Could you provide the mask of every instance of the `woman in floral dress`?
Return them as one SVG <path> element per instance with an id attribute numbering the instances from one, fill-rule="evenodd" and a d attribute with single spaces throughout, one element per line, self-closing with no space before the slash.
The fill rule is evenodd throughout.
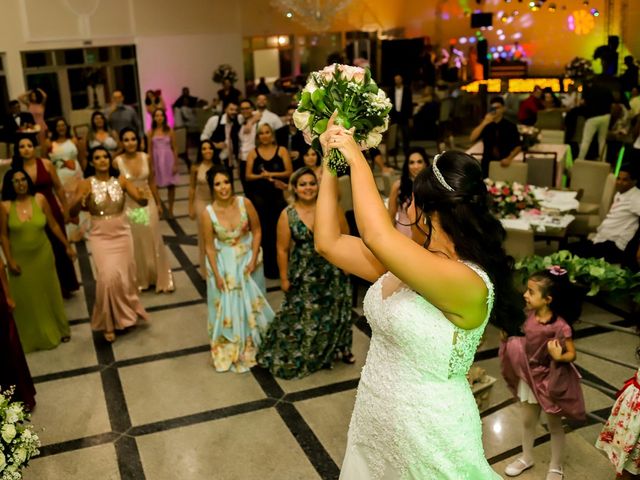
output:
<path id="1" fill-rule="evenodd" d="M 292 175 L 290 183 L 295 202 L 281 213 L 278 223 L 278 234 L 277 251 L 281 282 L 285 297 L 281 308 L 266 335 L 259 357 L 259 363 L 277 376 L 286 379 L 304 377 L 322 368 L 330 368 L 333 360 L 337 355 L 346 363 L 355 363 L 351 350 L 352 339 L 351 304 L 351 288 L 348 276 L 315 252 L 313 230 L 318 189 L 318 183 L 314 171 L 308 167 L 303 167 Z M 349 230 L 344 215 L 340 215 L 341 231 L 346 234 Z"/>
<path id="2" fill-rule="evenodd" d="M 205 244 L 207 275 L 207 293 L 209 316 L 208 330 L 214 367 L 218 372 L 233 371 L 240 373 L 247 371 L 256 364 L 256 356 L 262 337 L 275 314 L 264 297 L 266 292 L 260 245 L 261 229 L 256 211 L 250 200 L 234 195 L 231 174 L 225 167 L 215 166 L 206 173 L 213 196 L 213 200 L 200 215 Z"/>

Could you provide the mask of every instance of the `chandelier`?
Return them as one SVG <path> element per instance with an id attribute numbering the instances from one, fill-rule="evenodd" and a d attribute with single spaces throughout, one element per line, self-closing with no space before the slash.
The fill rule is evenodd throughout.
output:
<path id="1" fill-rule="evenodd" d="M 286 14 L 288 18 L 292 18 L 297 21 L 311 31 L 325 31 L 330 28 L 336 14 L 347 6 L 352 0 L 271 0 L 272 5 Z"/>

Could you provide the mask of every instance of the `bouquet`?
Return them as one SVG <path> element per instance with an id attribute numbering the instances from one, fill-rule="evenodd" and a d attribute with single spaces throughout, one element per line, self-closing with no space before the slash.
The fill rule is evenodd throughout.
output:
<path id="1" fill-rule="evenodd" d="M 212 79 L 214 83 L 222 83 L 223 81 L 228 79 L 233 85 L 238 79 L 237 74 L 231 65 L 227 64 L 222 64 L 214 71 Z"/>
<path id="2" fill-rule="evenodd" d="M 539 142 L 540 129 L 531 126 L 519 124 L 517 127 L 518 131 L 522 138 L 522 148 L 525 152 L 534 145 Z"/>
<path id="3" fill-rule="evenodd" d="M 131 208 L 127 210 L 126 214 L 130 222 L 137 225 L 141 225 L 148 226 L 150 223 L 150 216 L 149 211 L 147 207 L 138 207 L 134 208 Z"/>
<path id="4" fill-rule="evenodd" d="M 490 179 L 485 179 L 486 188 L 493 200 L 491 208 L 495 215 L 501 218 L 517 218 L 522 210 L 528 209 L 539 208 L 539 203 L 533 194 L 531 187 L 528 185 L 523 185 L 517 182 L 512 182 L 494 181 Z"/>
<path id="5" fill-rule="evenodd" d="M 21 402 L 11 402 L 10 399 L 14 389 L 0 392 L 0 480 L 22 480 L 22 469 L 28 465 L 30 459 L 39 454 L 40 441 L 38 437 L 33 431 L 33 427 L 28 422 L 30 415 L 25 412 Z"/>
<path id="6" fill-rule="evenodd" d="M 593 74 L 592 62 L 585 58 L 579 57 L 575 57 L 566 65 L 565 70 L 565 77 L 575 79 L 580 79 L 584 78 Z"/>
<path id="7" fill-rule="evenodd" d="M 303 132 L 306 141 L 320 151 L 319 137 L 327 128 L 328 122 L 333 113 L 337 112 L 335 123 L 347 129 L 354 128 L 353 137 L 363 150 L 376 147 L 382 142 L 382 133 L 387 130 L 389 123 L 388 115 L 392 106 L 384 91 L 380 89 L 372 78 L 369 69 L 338 64 L 333 64 L 320 71 L 311 73 L 307 83 L 301 93 L 298 107 L 293 117 L 296 127 Z M 331 149 L 328 155 L 328 165 L 333 174 L 344 174 L 348 168 L 343 154 L 336 149 Z"/>

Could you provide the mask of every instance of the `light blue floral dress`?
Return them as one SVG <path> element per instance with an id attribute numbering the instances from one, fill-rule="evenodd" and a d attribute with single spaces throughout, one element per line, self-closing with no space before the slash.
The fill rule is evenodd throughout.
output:
<path id="1" fill-rule="evenodd" d="M 212 205 L 206 207 L 215 231 L 214 245 L 216 250 L 216 261 L 218 270 L 225 283 L 225 288 L 222 292 L 217 288 L 214 274 L 207 256 L 206 261 L 207 273 L 208 321 L 208 330 L 214 367 L 220 372 L 226 371 L 245 372 L 256 364 L 256 356 L 264 333 L 274 317 L 274 313 L 265 298 L 266 292 L 261 253 L 255 270 L 251 275 L 245 274 L 245 269 L 252 257 L 252 235 L 243 197 L 236 197 L 241 215 L 240 223 L 234 230 L 228 230 L 219 223 Z"/>

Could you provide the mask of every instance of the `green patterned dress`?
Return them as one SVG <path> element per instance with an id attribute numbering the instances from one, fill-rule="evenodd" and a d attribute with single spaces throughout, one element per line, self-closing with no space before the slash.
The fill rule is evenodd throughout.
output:
<path id="1" fill-rule="evenodd" d="M 281 307 L 263 340 L 258 359 L 260 365 L 268 369 L 276 376 L 287 379 L 304 377 L 324 367 L 330 367 L 336 352 L 350 351 L 352 341 L 351 300 L 351 288 L 348 276 L 324 259 L 315 251 L 313 234 L 300 218 L 294 207 L 290 206 L 286 209 L 293 245 L 289 258 L 288 278 L 290 283 L 290 289 L 286 294 Z"/>

